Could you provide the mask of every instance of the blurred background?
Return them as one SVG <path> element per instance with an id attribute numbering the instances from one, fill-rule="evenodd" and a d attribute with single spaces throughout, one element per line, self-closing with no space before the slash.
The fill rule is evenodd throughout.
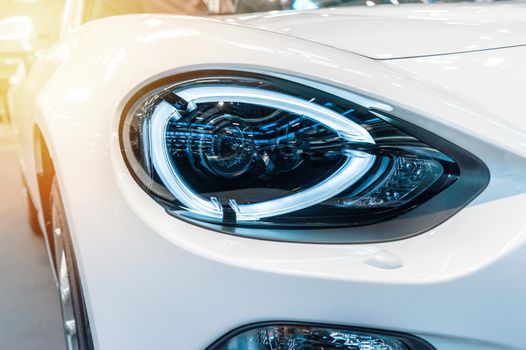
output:
<path id="1" fill-rule="evenodd" d="M 34 54 L 52 43 L 58 38 L 61 25 L 60 18 L 64 8 L 64 1 L 58 0 L 30 1 L 10 1 L 0 0 L 0 79 L 0 349 L 65 349 L 60 309 L 54 280 L 51 270 L 43 238 L 34 234 L 27 223 L 26 206 L 17 156 L 17 137 L 9 123 L 10 117 L 8 111 L 7 94 L 10 82 L 19 70 L 28 68 Z"/>

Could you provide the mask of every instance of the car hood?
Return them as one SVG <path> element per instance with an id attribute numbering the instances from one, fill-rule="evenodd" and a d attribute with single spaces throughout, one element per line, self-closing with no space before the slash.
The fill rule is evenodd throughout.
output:
<path id="1" fill-rule="evenodd" d="M 357 7 L 335 8 L 302 12 L 294 11 L 247 15 L 225 18 L 227 22 L 279 33 L 345 50 L 376 59 L 386 59 L 414 57 L 485 50 L 526 45 L 526 1 L 485 4 L 434 4 L 430 5 L 418 4 L 396 6 L 384 5 L 369 7 Z"/>

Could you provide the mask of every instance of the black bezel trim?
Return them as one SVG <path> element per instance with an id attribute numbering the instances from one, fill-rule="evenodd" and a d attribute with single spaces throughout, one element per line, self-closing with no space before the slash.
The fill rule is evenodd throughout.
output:
<path id="1" fill-rule="evenodd" d="M 358 244 L 375 243 L 395 241 L 410 238 L 431 230 L 450 218 L 466 206 L 486 188 L 490 179 L 490 172 L 486 165 L 477 157 L 471 153 L 432 133 L 382 110 L 371 108 L 370 110 L 382 115 L 391 124 L 435 148 L 455 161 L 460 171 L 460 176 L 453 184 L 424 203 L 392 219 L 377 223 L 361 226 L 337 228 L 260 228 L 225 226 L 199 221 L 180 215 L 176 212 L 166 209 L 167 213 L 191 224 L 217 232 L 256 239 L 285 242 L 328 244 Z M 145 190 L 144 186 L 135 174 L 125 154 L 123 138 L 124 123 L 131 108 L 141 97 L 153 90 L 179 82 L 206 77 L 237 76 L 243 77 L 247 76 L 251 77 L 264 74 L 246 71 L 202 69 L 174 75 L 158 80 L 143 87 L 137 91 L 124 107 L 119 126 L 119 142 L 125 163 L 136 182 Z M 340 87 L 334 87 L 339 90 L 346 91 Z"/>
<path id="2" fill-rule="evenodd" d="M 293 321 L 266 321 L 253 323 L 239 327 L 227 333 L 214 342 L 213 344 L 206 348 L 206 350 L 216 350 L 225 342 L 247 331 L 263 327 L 278 326 L 297 326 L 326 328 L 375 334 L 383 336 L 391 336 L 398 339 L 410 350 L 437 350 L 430 343 L 416 336 L 407 333 L 392 331 L 374 329 L 370 328 L 346 326 L 330 324 L 316 323 Z"/>

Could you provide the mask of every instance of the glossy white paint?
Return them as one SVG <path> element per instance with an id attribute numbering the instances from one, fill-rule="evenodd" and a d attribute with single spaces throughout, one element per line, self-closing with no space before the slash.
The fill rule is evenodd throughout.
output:
<path id="1" fill-rule="evenodd" d="M 448 57 L 460 68 L 450 81 L 442 77 L 446 65 L 429 59 L 377 61 L 324 45 L 208 19 L 137 15 L 97 21 L 77 29 L 35 63 L 26 81 L 13 90 L 14 114 L 24 146 L 21 159 L 33 196 L 37 197 L 33 145 L 33 124 L 40 128 L 51 150 L 64 200 L 76 250 L 97 349 L 202 349 L 227 331 L 250 322 L 274 320 L 302 320 L 397 330 L 417 334 L 430 340 L 438 350 L 486 350 L 525 349 L 526 335 L 523 331 L 526 253 L 526 135 L 519 117 L 523 112 L 522 99 L 509 98 L 524 90 L 523 82 L 514 78 L 522 69 L 526 48 L 503 49 L 472 54 L 484 74 L 469 66 L 468 54 Z M 202 68 L 229 68 L 289 75 L 337 86 L 374 98 L 394 107 L 394 113 L 449 140 L 474 153 L 488 165 L 492 177 L 488 188 L 469 206 L 443 224 L 422 235 L 402 241 L 365 245 L 316 245 L 267 242 L 215 233 L 172 218 L 139 188 L 129 173 L 120 154 L 118 127 L 122 110 L 131 95 L 147 83 L 172 74 Z M 485 61 L 504 56 L 503 64 L 494 68 L 483 66 Z M 495 84 L 493 98 L 483 87 Z M 414 44 L 410 39 L 402 43 L 409 49 Z"/>
<path id="2" fill-rule="evenodd" d="M 429 7 L 418 4 L 398 6 L 382 5 L 374 7 L 357 6 L 300 12 L 295 11 L 238 16 L 226 19 L 226 22 L 258 28 L 317 42 L 377 59 L 385 59 L 478 50 L 500 47 L 522 45 L 526 45 L 526 2 L 503 2 L 499 4 L 435 4 Z"/>
<path id="3" fill-rule="evenodd" d="M 393 60 L 388 63 L 412 73 L 424 83 L 439 86 L 451 93 L 461 96 L 464 100 L 476 103 L 509 122 L 509 128 L 526 132 L 526 123 L 525 112 L 518 106 L 523 106 L 526 89 L 526 63 L 526 48 L 512 48 L 503 50 L 496 50 L 488 54 L 484 52 L 476 52 L 464 54 L 421 58 L 409 60 Z"/>

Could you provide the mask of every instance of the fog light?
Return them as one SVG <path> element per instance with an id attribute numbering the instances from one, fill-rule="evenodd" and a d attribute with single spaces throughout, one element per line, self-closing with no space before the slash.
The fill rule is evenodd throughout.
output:
<path id="1" fill-rule="evenodd" d="M 244 327 L 225 336 L 208 349 L 211 350 L 433 350 L 434 348 L 426 342 L 416 337 L 410 335 L 357 328 L 351 328 L 316 325 L 308 325 L 292 323 L 285 323 L 281 324 L 263 324 Z"/>

